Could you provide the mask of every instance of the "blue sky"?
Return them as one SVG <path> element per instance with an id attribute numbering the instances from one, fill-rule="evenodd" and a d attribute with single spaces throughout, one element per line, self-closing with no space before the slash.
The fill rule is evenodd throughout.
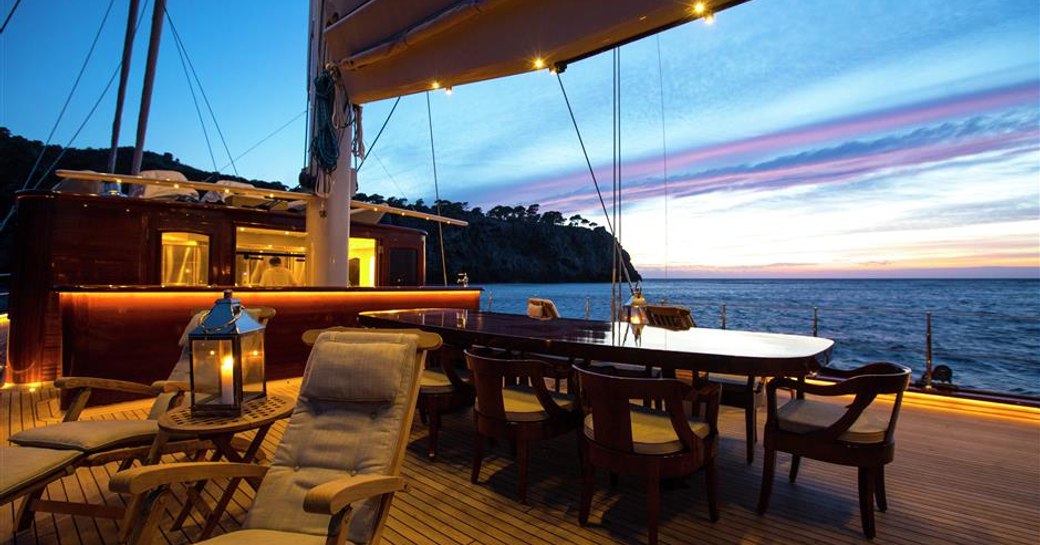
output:
<path id="1" fill-rule="evenodd" d="M 712 27 L 695 22 L 622 48 L 623 242 L 642 272 L 654 276 L 1039 276 L 1040 272 L 1040 9 L 1035 1 L 891 1 L 859 2 L 756 0 L 721 13 Z M 441 197 L 483 206 L 537 203 L 604 223 L 556 78 L 543 71 L 460 87 L 431 95 Z M 170 2 L 169 7 L 233 153 L 238 155 L 305 109 L 306 2 Z M 45 140 L 106 9 L 107 0 L 57 3 L 23 2 L 0 40 L 0 124 L 31 138 Z M 432 201 L 433 183 L 425 96 L 405 96 L 360 176 L 360 191 Z M 170 152 L 191 165 L 213 169 L 169 27 L 165 30 L 147 148 Z M 611 148 L 611 61 L 609 53 L 572 65 L 562 76 L 598 176 L 609 186 Z M 66 143 L 118 64 L 126 5 L 117 0 L 79 90 L 53 142 Z M 239 175 L 292 182 L 304 160 L 303 118 L 237 162 Z M 114 99 L 113 88 L 74 145 L 107 147 Z M 146 42 L 143 31 L 138 38 L 122 141 L 132 145 Z M 365 105 L 365 134 L 371 139 L 389 111 L 392 100 Z M 229 162 L 210 127 L 218 168 Z M 14 0 L 0 0 L 5 15 Z"/>

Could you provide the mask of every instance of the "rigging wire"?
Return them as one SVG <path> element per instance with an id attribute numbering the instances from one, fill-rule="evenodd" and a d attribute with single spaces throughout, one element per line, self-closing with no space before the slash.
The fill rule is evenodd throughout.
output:
<path id="1" fill-rule="evenodd" d="M 20 4 L 21 0 L 16 0 L 15 2 L 0 28 L 0 35 L 7 28 L 8 24 L 16 11 Z"/>
<path id="2" fill-rule="evenodd" d="M 403 190 L 400 185 L 381 160 L 377 154 L 373 154 L 373 158 L 375 159 L 387 176 L 391 181 L 405 200 L 409 200 L 406 194 Z"/>
<path id="3" fill-rule="evenodd" d="M 201 94 L 208 111 L 216 129 L 219 137 L 227 155 L 230 160 L 232 168 L 238 177 L 239 173 L 227 145 L 226 141 L 207 96 L 187 51 L 173 22 L 168 10 L 164 8 L 164 13 L 169 23 L 176 42 L 180 48 L 182 48 L 189 67 Z"/>
<path id="4" fill-rule="evenodd" d="M 559 85 L 580 145 L 597 194 L 598 199 L 605 217 L 607 225 L 608 231 L 615 240 L 615 245 L 619 245 L 615 235 L 614 228 L 601 191 L 594 169 L 592 165 L 572 108 L 559 72 L 556 74 Z M 626 282 L 631 292 L 635 291 L 627 269 L 623 269 Z"/>
<path id="5" fill-rule="evenodd" d="M 656 35 L 657 56 L 658 64 L 660 96 L 661 132 L 664 199 L 664 274 L 665 280 L 669 280 L 669 227 L 668 208 L 669 204 L 668 165 L 665 114 L 665 103 L 663 77 L 663 67 L 660 43 L 660 36 Z"/>
<path id="6" fill-rule="evenodd" d="M 383 133 L 396 109 L 402 97 L 398 96 L 372 143 L 367 146 L 367 150 L 364 154 L 356 168 L 358 172 L 364 164 L 368 156 L 372 151 Z"/>
<path id="7" fill-rule="evenodd" d="M 219 172 L 208 133 L 201 110 L 199 106 L 197 98 L 185 58 L 186 53 L 183 48 L 180 40 L 175 40 L 176 47 L 182 66 L 197 115 L 204 137 L 207 148 L 214 170 Z M 168 12 L 167 19 L 169 19 Z"/>
<path id="8" fill-rule="evenodd" d="M 620 238 L 621 226 L 618 217 L 618 198 L 619 194 L 617 121 L 618 117 L 618 48 L 613 48 L 612 53 L 612 160 L 611 166 L 612 170 L 612 205 L 611 209 L 615 230 L 615 238 Z M 611 300 L 611 320 L 615 319 L 620 311 L 622 294 L 619 282 L 619 257 L 616 243 L 612 245 Z"/>
<path id="9" fill-rule="evenodd" d="M 110 0 L 108 6 L 79 71 L 59 113 L 46 139 L 34 164 L 22 185 L 21 189 L 24 190 L 32 179 L 37 170 L 56 131 L 81 81 L 89 61 L 92 56 L 111 11 L 114 4 L 114 0 Z M 17 3 L 12 10 L 16 8 Z"/>
<path id="10" fill-rule="evenodd" d="M 441 215 L 441 201 L 439 193 L 439 186 L 437 172 L 437 167 L 434 143 L 434 137 L 432 121 L 432 111 L 430 103 L 429 91 L 426 91 L 426 96 L 430 142 L 432 164 L 435 189 L 435 205 L 438 217 Z M 443 285 L 447 287 L 446 257 L 444 247 L 443 228 L 443 223 L 437 222 L 441 258 Z"/>
<path id="11" fill-rule="evenodd" d="M 236 162 L 246 155 L 289 126 L 309 111 L 306 109 L 296 115 L 291 119 L 264 137 L 234 158 Z M 219 175 L 219 172 L 232 164 L 228 163 L 222 167 L 208 177 L 203 181 L 209 181 Z"/>

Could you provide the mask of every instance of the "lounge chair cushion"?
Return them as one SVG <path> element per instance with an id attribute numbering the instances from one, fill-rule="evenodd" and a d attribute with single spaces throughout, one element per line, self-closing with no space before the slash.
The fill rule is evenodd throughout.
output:
<path id="1" fill-rule="evenodd" d="M 17 489 L 59 471 L 83 454 L 78 451 L 20 447 L 0 446 L 0 492 L 0 499 Z"/>
<path id="2" fill-rule="evenodd" d="M 396 394 L 401 380 L 401 366 L 394 363 L 414 356 L 414 347 L 409 354 L 407 345 L 388 343 L 353 344 L 327 342 L 315 344 L 311 357 L 325 361 L 350 362 L 343 365 L 313 365 L 310 369 L 310 376 L 301 387 L 300 395 L 313 399 L 359 402 L 391 402 Z"/>
<path id="3" fill-rule="evenodd" d="M 839 420 L 847 412 L 844 405 L 808 399 L 792 399 L 777 410 L 778 426 L 785 431 L 797 433 L 808 433 L 825 429 Z M 865 410 L 846 432 L 839 436 L 838 440 L 853 443 L 878 443 L 883 441 L 888 427 L 888 416 L 884 410 Z"/>
<path id="4" fill-rule="evenodd" d="M 506 420 L 522 422 L 534 422 L 548 419 L 549 415 L 545 411 L 533 390 L 526 387 L 507 387 L 502 390 L 505 415 Z M 566 395 L 553 392 L 549 392 L 555 403 L 563 409 L 569 411 L 574 409 L 574 400 Z M 479 398 L 476 407 L 479 412 Z"/>
<path id="5" fill-rule="evenodd" d="M 659 455 L 669 454 L 682 451 L 684 447 L 674 429 L 669 416 L 666 412 L 653 410 L 633 405 L 630 410 L 633 446 L 633 451 L 638 454 Z M 697 418 L 690 418 L 687 422 L 694 434 L 702 439 L 708 436 L 711 430 L 709 424 Z M 584 419 L 584 432 L 586 437 L 594 441 L 595 437 L 593 417 L 591 413 Z"/>
<path id="6" fill-rule="evenodd" d="M 289 532 L 258 529 L 246 529 L 223 534 L 196 544 L 197 545 L 323 545 L 327 542 L 325 536 L 320 536 Z"/>
<path id="7" fill-rule="evenodd" d="M 305 512 L 302 508 L 304 496 L 314 486 L 347 476 L 376 473 L 392 475 L 398 454 L 410 437 L 405 426 L 413 412 L 422 360 L 416 357 L 418 337 L 414 334 L 376 332 L 324 332 L 317 338 L 305 371 L 296 407 L 244 524 L 244 528 L 296 532 L 318 536 L 326 535 L 329 517 Z M 377 498 L 354 504 L 347 537 L 351 542 L 368 543 L 374 530 Z M 376 399 L 393 400 L 361 402 L 356 399 Z M 300 543 L 293 538 L 278 543 Z M 330 398 L 336 395 L 346 396 L 340 399 Z"/>
<path id="8" fill-rule="evenodd" d="M 85 420 L 61 423 L 24 430 L 10 437 L 9 441 L 21 446 L 51 449 L 80 451 L 89 453 L 121 446 L 149 445 L 158 431 L 157 422 L 153 420 Z"/>

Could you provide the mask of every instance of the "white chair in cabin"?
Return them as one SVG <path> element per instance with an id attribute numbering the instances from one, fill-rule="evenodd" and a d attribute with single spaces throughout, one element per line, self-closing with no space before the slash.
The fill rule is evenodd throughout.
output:
<path id="1" fill-rule="evenodd" d="M 263 479 L 241 529 L 203 542 L 212 545 L 287 543 L 303 545 L 378 543 L 394 493 L 406 487 L 400 472 L 419 391 L 419 380 L 426 352 L 440 347 L 440 337 L 429 343 L 429 336 L 380 330 L 358 330 L 320 333 L 315 342 L 305 370 L 296 407 L 277 448 L 271 466 L 219 462 L 171 464 L 133 468 L 113 476 L 109 487 L 115 492 L 153 498 L 146 517 L 134 522 L 133 544 L 149 543 L 155 535 L 156 526 L 163 516 L 163 505 L 171 496 L 169 484 L 223 478 L 258 478 Z"/>

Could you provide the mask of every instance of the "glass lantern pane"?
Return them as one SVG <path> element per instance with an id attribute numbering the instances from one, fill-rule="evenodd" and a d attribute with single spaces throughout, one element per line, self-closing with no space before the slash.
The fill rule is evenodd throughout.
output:
<path id="1" fill-rule="evenodd" d="M 193 405 L 203 407 L 209 405 L 225 405 L 230 406 L 235 404 L 234 391 L 234 360 L 233 349 L 231 340 L 193 340 L 192 345 L 192 351 Z"/>
<path id="2" fill-rule="evenodd" d="M 251 399 L 255 397 L 261 397 L 265 395 L 264 348 L 264 342 L 263 329 L 241 336 L 242 369 L 243 385 L 243 399 Z"/>

